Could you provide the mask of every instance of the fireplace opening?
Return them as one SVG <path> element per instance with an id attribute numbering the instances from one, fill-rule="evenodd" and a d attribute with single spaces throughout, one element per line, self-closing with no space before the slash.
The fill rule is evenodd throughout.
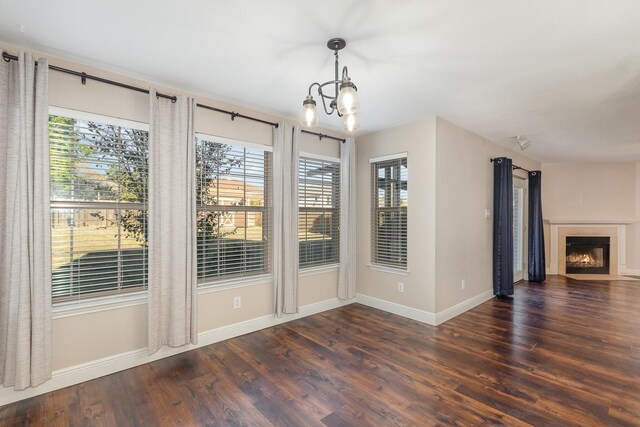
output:
<path id="1" fill-rule="evenodd" d="M 609 274 L 610 270 L 609 255 L 610 237 L 572 236 L 566 236 L 566 274 Z"/>

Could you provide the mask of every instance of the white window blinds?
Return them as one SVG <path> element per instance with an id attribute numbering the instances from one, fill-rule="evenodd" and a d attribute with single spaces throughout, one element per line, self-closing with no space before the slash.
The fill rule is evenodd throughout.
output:
<path id="1" fill-rule="evenodd" d="M 148 132 L 143 124 L 101 117 L 91 120 L 51 114 L 49 119 L 52 253 L 52 295 L 54 303 L 145 290 L 147 281 L 147 251 L 146 247 L 147 229 Z"/>
<path id="2" fill-rule="evenodd" d="M 198 279 L 216 279 L 247 276 L 268 273 L 270 269 L 271 220 L 270 216 L 271 174 L 271 152 L 264 149 L 231 143 L 220 138 L 198 135 L 196 142 L 196 188 L 197 222 Z"/>
<path id="3" fill-rule="evenodd" d="M 372 263 L 403 269 L 407 267 L 407 226 L 408 188 L 407 157 L 377 161 L 371 164 L 372 200 L 371 225 Z"/>
<path id="4" fill-rule="evenodd" d="M 340 183 L 340 166 L 339 162 L 304 157 L 300 157 L 299 164 L 299 249 L 300 267 L 308 267 L 339 262 L 339 241 Z"/>

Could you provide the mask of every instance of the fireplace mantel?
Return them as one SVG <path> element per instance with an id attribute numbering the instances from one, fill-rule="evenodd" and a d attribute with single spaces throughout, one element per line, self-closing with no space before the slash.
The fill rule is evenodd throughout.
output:
<path id="1" fill-rule="evenodd" d="M 552 225 L 568 224 L 585 225 L 627 225 L 635 223 L 640 222 L 640 219 L 598 219 L 594 220 L 574 219 L 546 219 L 543 221 Z"/>

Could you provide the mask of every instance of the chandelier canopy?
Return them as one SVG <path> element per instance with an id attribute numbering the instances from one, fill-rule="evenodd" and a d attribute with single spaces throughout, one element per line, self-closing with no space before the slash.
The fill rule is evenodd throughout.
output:
<path id="1" fill-rule="evenodd" d="M 339 79 L 339 56 L 338 52 L 346 46 L 346 41 L 341 38 L 332 38 L 327 43 L 327 47 L 334 51 L 335 61 L 335 72 L 334 79 L 322 83 L 314 82 L 309 86 L 308 95 L 304 101 L 300 114 L 300 124 L 307 127 L 314 127 L 318 125 L 319 116 L 316 101 L 312 95 L 312 89 L 316 87 L 316 95 L 322 102 L 323 108 L 326 114 L 330 115 L 336 112 L 339 117 L 342 117 L 342 126 L 345 131 L 354 132 L 358 130 L 360 126 L 359 112 L 360 106 L 359 97 L 357 92 L 357 88 L 348 75 L 348 70 L 346 66 L 343 67 L 341 77 Z"/>

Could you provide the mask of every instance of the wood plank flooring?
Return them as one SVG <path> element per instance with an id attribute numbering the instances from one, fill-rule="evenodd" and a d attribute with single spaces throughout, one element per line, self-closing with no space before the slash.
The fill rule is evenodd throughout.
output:
<path id="1" fill-rule="evenodd" d="M 270 328 L 0 408 L 0 425 L 85 426 L 212 426 L 216 425 L 253 426 L 393 426 L 468 425 L 550 426 L 569 425 L 592 426 L 640 425 L 640 282 L 608 281 L 579 281 L 552 275 L 544 285 L 525 282 L 517 286 L 514 299 L 494 299 L 436 328 L 364 306 L 355 304 Z"/>

